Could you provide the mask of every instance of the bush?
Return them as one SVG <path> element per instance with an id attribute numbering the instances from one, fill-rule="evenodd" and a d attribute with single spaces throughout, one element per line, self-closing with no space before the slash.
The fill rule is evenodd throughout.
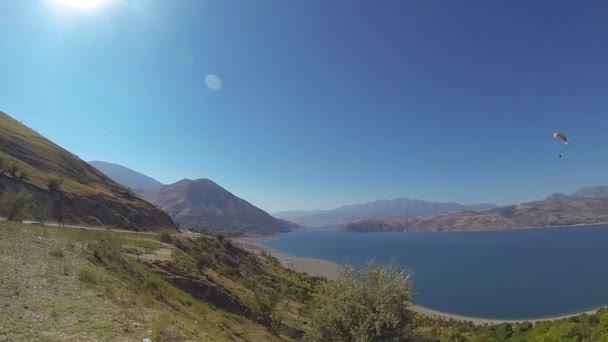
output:
<path id="1" fill-rule="evenodd" d="M 52 176 L 54 177 L 50 177 L 47 181 L 47 187 L 50 192 L 54 193 L 60 191 L 61 187 L 63 183 L 63 179 L 56 177 Z"/>
<path id="2" fill-rule="evenodd" d="M 17 220 L 22 221 L 24 217 L 30 213 L 32 206 L 33 202 L 32 197 L 28 193 L 22 192 L 13 192 L 7 190 L 0 195 L 0 214 L 5 217 L 9 220 Z"/>
<path id="3" fill-rule="evenodd" d="M 159 237 L 160 241 L 164 243 L 172 243 L 172 236 L 167 232 L 162 232 Z"/>
<path id="4" fill-rule="evenodd" d="M 276 311 L 276 305 L 278 304 L 279 300 L 277 296 L 274 293 L 269 295 L 256 292 L 255 297 L 255 306 L 260 315 L 261 322 L 271 334 L 277 334 L 280 327 L 282 323 L 282 318 L 280 314 Z"/>
<path id="5" fill-rule="evenodd" d="M 4 174 L 7 170 L 7 160 L 2 156 L 0 156 L 0 175 L 4 175 Z"/>
<path id="6" fill-rule="evenodd" d="M 88 268 L 82 268 L 78 270 L 77 276 L 79 280 L 85 283 L 93 284 L 97 283 L 97 277 L 96 273 L 92 270 Z"/>
<path id="7" fill-rule="evenodd" d="M 211 266 L 213 262 L 213 260 L 209 255 L 205 254 L 200 254 L 195 257 L 197 269 L 202 270 L 206 268 Z"/>
<path id="8" fill-rule="evenodd" d="M 64 256 L 64 254 L 62 250 L 57 248 L 55 249 L 51 249 L 53 250 L 49 251 L 49 255 L 55 257 L 59 258 L 63 258 Z"/>
<path id="9" fill-rule="evenodd" d="M 337 280 L 321 284 L 313 295 L 309 310 L 311 319 L 309 339 L 313 341 L 355 341 L 382 342 L 413 341 L 412 313 L 407 309 L 412 300 L 410 275 L 393 265 L 383 266 L 377 266 L 372 263 L 360 268 L 346 266 L 342 269 Z"/>
<path id="10" fill-rule="evenodd" d="M 7 169 L 7 171 L 11 177 L 17 177 L 20 170 L 18 166 L 17 165 L 13 163 L 9 163 Z"/>
<path id="11" fill-rule="evenodd" d="M 33 208 L 32 213 L 34 220 L 39 222 L 44 223 L 47 219 L 49 215 L 49 211 L 47 207 L 42 205 L 38 205 Z"/>
<path id="12" fill-rule="evenodd" d="M 152 273 L 151 273 L 146 276 L 144 285 L 146 289 L 147 288 L 154 289 L 158 289 L 162 287 L 163 283 L 163 281 L 161 277 L 156 274 Z"/>

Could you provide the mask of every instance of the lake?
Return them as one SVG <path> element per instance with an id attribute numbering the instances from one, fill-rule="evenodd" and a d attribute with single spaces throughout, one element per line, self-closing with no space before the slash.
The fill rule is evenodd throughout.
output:
<path id="1" fill-rule="evenodd" d="M 336 230 L 302 229 L 279 235 L 276 239 L 262 242 L 268 247 L 293 255 L 323 259 L 341 263 L 347 261 L 354 264 L 361 264 L 370 258 L 382 263 L 394 261 L 401 267 L 415 272 L 413 285 L 416 296 L 416 303 L 436 310 L 474 317 L 501 319 L 525 319 L 548 317 L 585 311 L 608 305 L 608 225 L 599 225 L 493 232 L 361 233 L 347 233 Z"/>

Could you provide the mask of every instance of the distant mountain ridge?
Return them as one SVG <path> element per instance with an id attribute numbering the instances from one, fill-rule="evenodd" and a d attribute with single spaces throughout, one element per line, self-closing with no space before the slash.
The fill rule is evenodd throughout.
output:
<path id="1" fill-rule="evenodd" d="M 549 196 L 545 200 L 501 207 L 480 212 L 476 211 L 464 211 L 447 214 L 431 215 L 420 217 L 390 217 L 361 220 L 342 225 L 344 231 L 359 232 L 394 231 L 445 231 L 513 229 L 604 223 L 608 222 L 608 187 L 604 186 L 584 187 L 571 195 L 556 193 Z"/>
<path id="2" fill-rule="evenodd" d="M 177 222 L 186 227 L 227 232 L 266 234 L 288 231 L 299 226 L 281 219 L 277 219 L 246 201 L 234 195 L 209 179 L 199 179 L 193 180 L 185 179 L 175 183 L 147 191 L 143 193 L 144 197 L 164 210 Z"/>
<path id="3" fill-rule="evenodd" d="M 432 202 L 420 200 L 403 198 L 399 198 L 391 200 L 382 200 L 361 204 L 343 206 L 333 210 L 317 211 L 290 211 L 280 212 L 273 214 L 277 217 L 291 221 L 303 226 L 310 227 L 319 227 L 338 226 L 350 222 L 365 219 L 379 218 L 392 216 L 409 217 L 413 217 L 467 210 L 484 210 L 498 207 L 496 205 L 483 203 L 481 204 L 465 205 L 452 202 Z"/>
<path id="4" fill-rule="evenodd" d="M 584 187 L 569 195 L 562 193 L 553 193 L 544 200 L 557 200 L 565 198 L 574 198 L 578 197 L 587 198 L 608 198 L 608 186 L 597 185 L 599 186 L 588 186 Z"/>
<path id="5" fill-rule="evenodd" d="M 164 185 L 160 182 L 150 177 L 121 165 L 100 161 L 90 161 L 89 164 L 90 164 L 111 178 L 118 183 L 130 188 L 139 193 L 160 187 Z"/>

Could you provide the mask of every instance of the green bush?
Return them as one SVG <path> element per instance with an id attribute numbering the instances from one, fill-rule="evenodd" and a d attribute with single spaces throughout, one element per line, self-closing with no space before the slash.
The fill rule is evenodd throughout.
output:
<path id="1" fill-rule="evenodd" d="M 158 275 L 154 273 L 151 273 L 146 276 L 145 280 L 144 285 L 145 288 L 154 289 L 158 289 L 162 287 L 163 283 L 162 278 Z"/>
<path id="2" fill-rule="evenodd" d="M 77 272 L 77 276 L 79 280 L 85 283 L 94 284 L 98 283 L 98 277 L 96 273 L 92 269 L 88 268 L 82 268 Z"/>
<path id="3" fill-rule="evenodd" d="M 49 177 L 49 179 L 47 181 L 47 187 L 49 191 L 54 193 L 60 191 L 61 187 L 62 183 L 63 185 L 63 180 L 64 179 L 53 176 L 54 177 Z"/>
<path id="4" fill-rule="evenodd" d="M 17 220 L 22 221 L 26 216 L 30 214 L 33 205 L 33 201 L 31 195 L 27 193 L 23 192 L 14 192 L 9 190 L 5 190 L 0 196 L 0 215 L 1 215 L 7 218 L 7 220 Z"/>
<path id="5" fill-rule="evenodd" d="M 50 252 L 49 250 L 49 255 L 55 257 L 59 258 L 63 258 L 64 256 L 64 254 L 62 250 L 58 248 L 54 249 L 53 248 Z"/>
<path id="6" fill-rule="evenodd" d="M 164 243 L 172 243 L 173 240 L 171 234 L 167 232 L 162 232 L 159 237 L 159 240 Z"/>
<path id="7" fill-rule="evenodd" d="M 400 270 L 395 265 L 377 266 L 372 263 L 368 264 L 361 268 L 346 266 L 342 269 L 337 280 L 324 283 L 319 286 L 313 296 L 310 306 L 310 333 L 309 337 L 311 341 L 356 341 L 379 342 L 395 342 L 414 341 L 413 326 L 413 315 L 408 309 L 412 299 L 410 277 L 408 273 Z"/>

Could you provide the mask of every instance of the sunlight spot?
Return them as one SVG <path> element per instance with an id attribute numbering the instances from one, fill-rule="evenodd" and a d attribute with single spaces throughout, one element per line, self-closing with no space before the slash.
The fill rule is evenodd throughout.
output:
<path id="1" fill-rule="evenodd" d="M 205 83 L 208 89 L 213 91 L 217 91 L 221 89 L 222 87 L 222 82 L 220 78 L 216 75 L 214 74 L 210 74 L 205 77 Z"/>
<path id="2" fill-rule="evenodd" d="M 53 0 L 57 5 L 69 8 L 81 10 L 92 10 L 98 8 L 109 0 Z"/>

